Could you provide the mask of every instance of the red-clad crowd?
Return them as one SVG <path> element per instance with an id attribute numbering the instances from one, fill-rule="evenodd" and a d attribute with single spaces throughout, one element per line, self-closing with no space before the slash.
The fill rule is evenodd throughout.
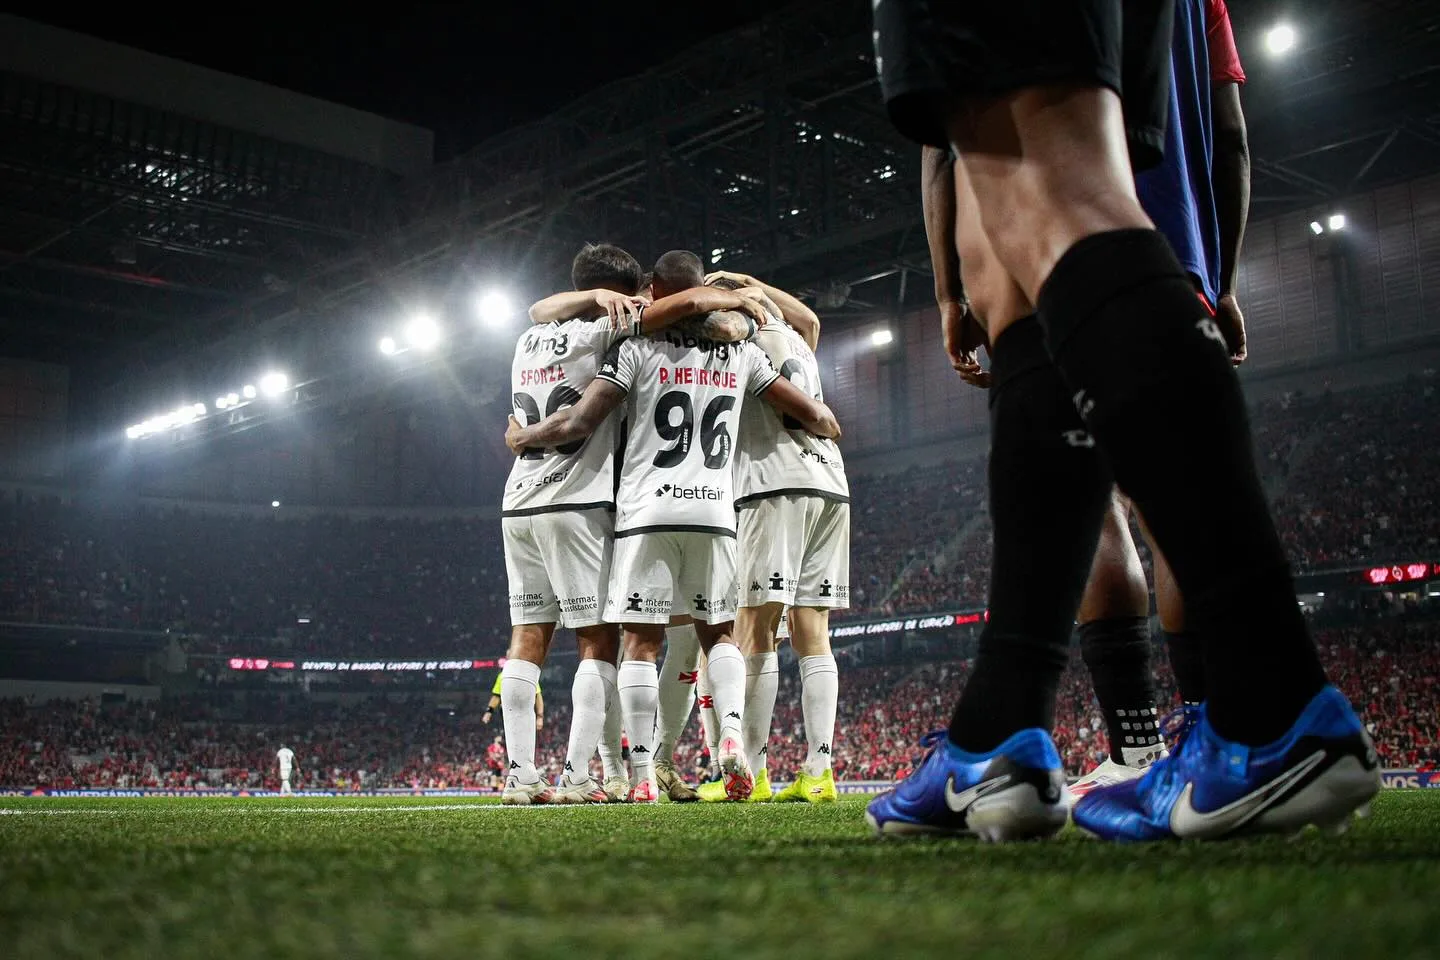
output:
<path id="1" fill-rule="evenodd" d="M 485 751 L 501 728 L 481 723 L 486 698 L 428 695 L 405 699 L 367 698 L 343 703 L 273 696 L 221 697 L 210 695 L 105 705 L 84 701 L 0 701 L 0 786 L 97 787 L 277 787 L 275 752 L 282 744 L 296 751 L 298 787 L 346 790 L 386 787 L 485 787 L 491 782 Z M 1440 621 L 1390 622 L 1320 630 L 1316 637 L 1332 677 L 1362 713 L 1387 767 L 1440 769 Z M 945 725 L 955 695 L 968 672 L 968 660 L 844 668 L 834 761 L 838 775 L 851 779 L 887 779 L 905 774 L 921 756 L 918 741 L 925 732 Z M 1070 774 L 1081 773 L 1105 757 L 1104 729 L 1083 667 L 1073 661 L 1063 680 L 1057 705 L 1056 740 Z M 772 775 L 779 781 L 795 772 L 805 753 L 798 680 L 791 669 L 783 677 L 769 752 Z M 563 683 L 547 691 L 547 714 L 536 745 L 540 768 L 551 777 L 559 775 L 569 728 L 569 708 Z M 677 750 L 682 769 L 691 770 L 703 749 L 697 721 Z M 1173 684 L 1162 653 L 1157 650 L 1156 663 L 1162 706 L 1174 704 Z"/>

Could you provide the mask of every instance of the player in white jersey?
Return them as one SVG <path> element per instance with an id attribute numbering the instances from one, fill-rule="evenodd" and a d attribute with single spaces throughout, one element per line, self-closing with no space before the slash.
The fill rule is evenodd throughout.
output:
<path id="1" fill-rule="evenodd" d="M 736 601 L 733 431 L 744 395 L 760 396 L 820 435 L 836 437 L 840 431 L 829 408 L 778 375 L 762 352 L 749 343 L 722 344 L 687 332 L 670 331 L 654 337 L 629 338 L 614 348 L 579 402 L 526 429 L 513 422 L 505 440 L 514 452 L 536 444 L 555 445 L 588 436 L 624 401 L 629 427 L 617 500 L 616 543 L 612 584 L 606 599 L 606 619 L 623 623 L 626 658 L 618 682 L 637 780 L 631 800 L 656 800 L 652 763 L 657 689 L 656 658 L 672 611 L 691 614 L 702 646 L 710 659 L 710 677 L 721 726 L 720 763 L 729 793 L 741 800 L 754 785 L 743 748 L 744 661 L 731 636 Z M 704 279 L 699 257 L 687 251 L 672 251 L 657 261 L 653 283 L 657 297 L 699 286 Z"/>
<path id="2" fill-rule="evenodd" d="M 756 777 L 755 800 L 771 800 L 766 754 L 779 680 L 777 634 L 781 617 L 785 617 L 802 678 L 802 707 L 808 747 L 807 759 L 794 781 L 777 799 L 825 802 L 836 799 L 831 760 L 838 695 L 838 673 L 829 642 L 829 610 L 849 606 L 849 492 L 842 456 L 836 443 L 808 434 L 801 424 L 753 402 L 742 409 L 736 468 L 740 602 L 735 633 L 747 657 L 746 744 Z M 729 288 L 748 286 L 764 289 L 798 323 L 770 322 L 754 338 L 779 372 L 817 400 L 823 400 L 819 368 L 812 348 L 818 343 L 819 319 L 795 298 L 742 274 L 716 273 L 706 281 Z M 701 791 L 702 800 L 725 799 L 712 788 Z"/>
<path id="3" fill-rule="evenodd" d="M 507 480 L 502 509 L 502 528 L 510 596 L 512 639 L 499 685 L 508 759 L 502 803 L 512 804 L 605 802 L 605 793 L 589 774 L 589 762 L 601 733 L 607 702 L 614 700 L 617 630 L 602 619 L 612 542 L 613 458 L 620 426 L 616 417 L 604 419 L 589 436 L 570 443 L 533 446 L 521 451 Z M 580 290 L 565 304 L 601 317 L 535 325 L 520 336 L 511 368 L 514 415 L 532 424 L 579 399 L 606 354 L 632 328 L 653 330 L 702 309 L 753 308 L 750 300 L 720 291 L 720 298 L 701 293 L 647 306 L 632 298 L 642 282 L 642 269 L 632 256 L 610 244 L 582 248 L 572 266 L 572 280 Z M 557 624 L 575 629 L 581 658 L 572 690 L 574 705 L 570 744 L 558 793 L 540 776 L 534 761 L 536 726 L 533 708 L 541 667 Z M 730 337 L 745 337 L 754 327 L 750 320 L 736 316 L 730 321 Z"/>
<path id="4" fill-rule="evenodd" d="M 282 796 L 292 795 L 291 779 L 294 761 L 294 753 L 288 746 L 282 745 L 276 753 L 281 783 L 280 792 Z"/>

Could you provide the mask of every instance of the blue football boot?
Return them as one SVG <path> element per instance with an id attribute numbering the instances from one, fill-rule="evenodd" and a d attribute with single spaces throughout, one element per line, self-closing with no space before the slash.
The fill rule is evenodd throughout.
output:
<path id="1" fill-rule="evenodd" d="M 1040 728 L 1021 730 L 988 753 L 969 753 L 952 744 L 943 730 L 930 733 L 920 743 L 930 749 L 921 765 L 894 789 L 872 800 L 867 809 L 867 820 L 879 835 L 937 833 L 973 836 L 992 842 L 1048 837 L 1062 829 L 1067 820 L 1070 802 L 1060 758 L 1048 733 Z"/>
<path id="2" fill-rule="evenodd" d="M 1167 758 L 1158 761 L 1138 780 L 1093 790 L 1075 804 L 1075 824 L 1104 839 L 1126 842 L 1180 838 L 1219 839 L 1249 833 L 1295 833 L 1309 824 L 1343 833 L 1354 814 L 1364 815 L 1380 786 L 1378 761 L 1372 741 L 1344 695 L 1329 685 L 1314 697 L 1290 730 L 1281 739 L 1262 747 L 1249 747 L 1224 740 L 1214 731 L 1202 706 L 1197 721 Z"/>

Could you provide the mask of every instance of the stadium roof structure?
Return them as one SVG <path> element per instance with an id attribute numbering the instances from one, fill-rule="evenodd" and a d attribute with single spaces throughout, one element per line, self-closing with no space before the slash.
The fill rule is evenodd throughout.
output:
<path id="1" fill-rule="evenodd" d="M 627 245 L 643 259 L 677 245 L 698 250 L 716 267 L 755 271 L 804 292 L 831 314 L 891 312 L 929 302 L 928 264 L 919 214 L 917 154 L 888 125 L 875 81 L 867 4 L 820 1 L 786 5 L 756 24 L 724 34 L 640 76 L 601 88 L 550 116 L 506 134 L 424 174 L 401 178 L 340 163 L 311 164 L 278 144 L 240 144 L 193 124 L 129 118 L 119 104 L 92 97 L 83 109 L 60 93 L 39 96 L 29 81 L 6 74 L 0 104 L 0 200 L 9 250 L 0 266 L 0 302 L 24 302 L 37 323 L 106 348 L 112 368 L 278 341 L 321 353 L 355 331 L 355 315 L 406 288 L 457 291 L 456 278 L 502 273 L 538 292 L 564 282 L 569 256 L 584 240 L 607 239 Z M 1430 0 L 1316 0 L 1292 11 L 1302 41 L 1285 60 L 1267 60 L 1259 40 L 1286 7 L 1269 1 L 1235 5 L 1232 15 L 1251 81 L 1245 97 L 1254 161 L 1254 218 L 1314 205 L 1440 168 L 1440 5 Z"/>

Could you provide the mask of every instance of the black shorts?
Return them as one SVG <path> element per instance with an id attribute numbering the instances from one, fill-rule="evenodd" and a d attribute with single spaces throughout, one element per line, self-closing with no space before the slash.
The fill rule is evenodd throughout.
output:
<path id="1" fill-rule="evenodd" d="M 1173 3 L 1158 0 L 874 0 L 875 53 L 882 89 L 891 120 L 904 136 L 923 144 L 945 148 L 944 109 L 958 97 L 995 96 L 1034 86 L 1067 83 L 1098 85 L 1112 89 L 1122 96 L 1133 167 L 1139 172 L 1161 161 L 1170 92 L 1170 52 L 1174 14 Z"/>
<path id="2" fill-rule="evenodd" d="M 629 762 L 631 754 L 630 753 L 630 749 L 628 745 L 622 745 L 621 756 L 622 762 Z"/>

